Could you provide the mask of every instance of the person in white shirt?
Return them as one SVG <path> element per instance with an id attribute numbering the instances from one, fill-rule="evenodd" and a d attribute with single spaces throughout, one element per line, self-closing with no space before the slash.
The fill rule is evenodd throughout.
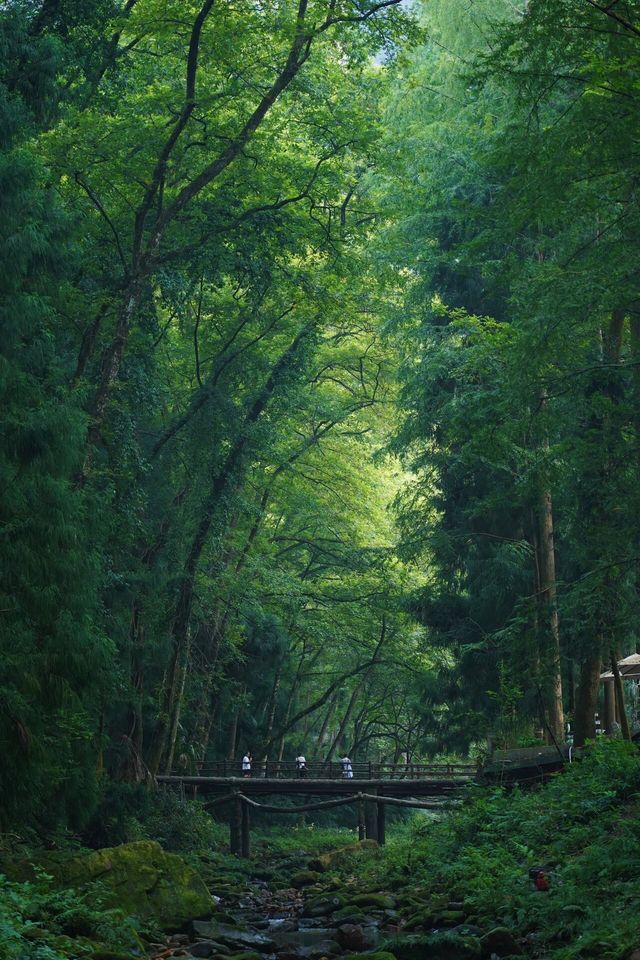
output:
<path id="1" fill-rule="evenodd" d="M 305 778 L 307 774 L 307 769 L 305 756 L 301 754 L 296 757 L 297 774 L 298 778 Z"/>
<path id="2" fill-rule="evenodd" d="M 342 778 L 349 779 L 353 778 L 353 772 L 352 763 L 349 757 L 346 755 L 341 759 L 342 771 Z"/>
<path id="3" fill-rule="evenodd" d="M 243 778 L 247 778 L 251 776 L 252 757 L 250 752 L 248 750 L 242 758 L 242 774 Z"/>

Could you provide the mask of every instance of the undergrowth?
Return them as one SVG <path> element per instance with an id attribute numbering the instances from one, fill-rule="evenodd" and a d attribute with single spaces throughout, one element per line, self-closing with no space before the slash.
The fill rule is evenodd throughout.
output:
<path id="1" fill-rule="evenodd" d="M 368 880 L 379 888 L 389 883 L 398 889 L 420 889 L 427 905 L 440 906 L 445 899 L 464 902 L 468 920 L 487 928 L 498 923 L 510 928 L 535 953 L 561 960 L 596 956 L 601 960 L 617 960 L 640 943 L 637 914 L 640 893 L 640 755 L 634 746 L 616 740 L 595 745 L 583 759 L 540 789 L 525 792 L 499 789 L 479 791 L 462 809 L 437 822 L 416 817 L 408 834 L 403 830 L 387 848 L 383 857 L 371 863 Z M 537 891 L 528 874 L 536 866 L 547 867 L 550 875 L 550 890 Z"/>
<path id="2" fill-rule="evenodd" d="M 35 882 L 16 883 L 0 875 L 0 960 L 64 960 L 71 955 L 78 958 L 94 956 L 97 946 L 122 950 L 128 948 L 138 951 L 139 945 L 136 923 L 120 911 L 104 908 L 94 888 L 90 897 L 71 889 L 61 890 L 52 887 L 50 878 L 42 873 Z"/>

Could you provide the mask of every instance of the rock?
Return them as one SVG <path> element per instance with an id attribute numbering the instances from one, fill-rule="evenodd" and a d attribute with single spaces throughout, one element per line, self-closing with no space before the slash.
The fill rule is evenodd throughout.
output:
<path id="1" fill-rule="evenodd" d="M 387 894 L 365 893 L 350 897 L 349 903 L 359 907 L 371 907 L 376 909 L 385 910 L 395 908 L 396 902 L 395 898 Z"/>
<path id="2" fill-rule="evenodd" d="M 480 942 L 483 956 L 488 957 L 494 954 L 500 957 L 504 957 L 521 955 L 523 951 L 510 930 L 504 927 L 496 927 L 480 938 Z"/>
<path id="3" fill-rule="evenodd" d="M 341 863 L 345 857 L 357 856 L 367 851 L 378 849 L 378 845 L 377 841 L 370 839 L 365 839 L 329 852 L 309 861 L 309 869 L 318 872 L 324 872 Z"/>
<path id="4" fill-rule="evenodd" d="M 396 956 L 392 953 L 385 951 L 377 951 L 375 952 L 366 954 L 366 960 L 396 960 Z M 361 955 L 349 955 L 344 958 L 344 960 L 361 960 Z"/>
<path id="5" fill-rule="evenodd" d="M 192 937 L 198 937 L 208 939 L 214 939 L 219 925 L 214 921 L 193 920 L 188 926 L 188 931 Z"/>
<path id="6" fill-rule="evenodd" d="M 219 951 L 220 945 L 211 940 L 202 940 L 190 945 L 189 950 L 191 957 L 206 958 L 216 955 Z"/>
<path id="7" fill-rule="evenodd" d="M 277 953 L 279 960 L 322 960 L 322 958 L 332 956 L 339 952 L 339 948 L 336 942 L 332 941 L 326 941 L 308 945 L 284 945 Z"/>
<path id="8" fill-rule="evenodd" d="M 401 936 L 389 943 L 388 948 L 398 960 L 446 960 L 479 960 L 481 952 L 480 942 L 475 937 L 462 937 L 445 930 L 446 932 L 422 935 L 417 934 Z"/>
<path id="9" fill-rule="evenodd" d="M 465 923 L 450 929 L 449 933 L 464 937 L 474 937 L 481 939 L 485 932 L 483 929 L 473 924 Z"/>
<path id="10" fill-rule="evenodd" d="M 139 841 L 75 856 L 59 862 L 53 876 L 57 882 L 83 890 L 90 890 L 93 882 L 100 881 L 100 897 L 106 906 L 123 910 L 126 915 L 145 920 L 153 920 L 165 931 L 178 929 L 190 920 L 211 915 L 215 906 L 204 883 L 196 871 L 179 856 L 165 852 L 159 844 L 153 841 Z"/>
<path id="11" fill-rule="evenodd" d="M 249 951 L 242 951 L 244 952 L 236 953 L 232 954 L 231 960 L 263 960 L 263 959 L 260 953 Z"/>
<path id="12" fill-rule="evenodd" d="M 346 950 L 361 951 L 364 949 L 365 940 L 362 926 L 358 924 L 345 923 L 338 927 L 337 932 L 337 940 L 341 947 Z"/>
<path id="13" fill-rule="evenodd" d="M 465 913 L 461 910 L 444 910 L 437 913 L 433 916 L 433 926 L 440 928 L 451 928 L 459 925 L 465 921 Z"/>
<path id="14" fill-rule="evenodd" d="M 307 871 L 302 871 L 297 873 L 292 876 L 290 882 L 292 887 L 298 889 L 315 884 L 321 877 L 320 872 L 309 870 Z"/>
<path id="15" fill-rule="evenodd" d="M 329 897 L 319 897 L 307 902 L 304 907 L 303 914 L 305 916 L 314 918 L 326 916 L 344 907 L 344 898 L 337 895 Z"/>
<path id="16" fill-rule="evenodd" d="M 217 925 L 215 932 L 215 939 L 225 945 L 229 946 L 232 950 L 242 948 L 263 953 L 272 952 L 276 946 L 275 941 L 265 935 L 222 925 Z"/>
<path id="17" fill-rule="evenodd" d="M 348 905 L 335 912 L 333 915 L 334 920 L 339 923 L 362 923 L 366 918 L 364 911 L 351 905 Z"/>

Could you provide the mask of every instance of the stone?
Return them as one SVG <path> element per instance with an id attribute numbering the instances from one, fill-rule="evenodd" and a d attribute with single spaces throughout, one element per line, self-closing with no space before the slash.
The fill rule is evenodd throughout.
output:
<path id="1" fill-rule="evenodd" d="M 128 915 L 143 920 L 153 920 L 165 931 L 177 930 L 190 920 L 211 915 L 215 907 L 212 898 L 199 874 L 179 856 L 165 852 L 156 841 L 139 841 L 75 856 L 59 863 L 54 879 L 58 882 L 83 890 L 89 890 L 94 882 L 99 881 L 101 900 L 109 907 L 122 910 Z"/>
<path id="2" fill-rule="evenodd" d="M 310 871 L 300 871 L 292 876 L 290 882 L 292 887 L 298 889 L 315 884 L 321 877 L 320 872 L 308 870 Z"/>
<path id="3" fill-rule="evenodd" d="M 461 910 L 444 910 L 437 913 L 433 916 L 433 926 L 440 928 L 451 928 L 459 925 L 465 921 L 465 913 Z"/>
<path id="4" fill-rule="evenodd" d="M 378 951 L 366 954 L 366 960 L 396 960 L 396 956 L 392 953 L 387 951 Z M 361 960 L 361 955 L 349 955 L 344 958 L 344 960 Z"/>
<path id="5" fill-rule="evenodd" d="M 513 934 L 508 928 L 502 927 L 496 927 L 480 938 L 483 957 L 489 957 L 493 954 L 499 957 L 517 956 L 522 954 L 522 949 L 515 938 Z"/>
<path id="6" fill-rule="evenodd" d="M 203 958 L 208 958 L 215 955 L 219 952 L 220 945 L 211 940 L 201 940 L 189 946 L 189 952 L 192 957 Z"/>
<path id="7" fill-rule="evenodd" d="M 319 897 L 307 902 L 304 907 L 303 914 L 305 916 L 314 918 L 326 916 L 344 907 L 344 898 L 337 895 L 329 897 Z"/>
<path id="8" fill-rule="evenodd" d="M 383 910 L 394 909 L 396 905 L 396 899 L 392 896 L 387 894 L 365 893 L 350 897 L 349 903 L 359 907 L 366 907 Z"/>
<path id="9" fill-rule="evenodd" d="M 310 870 L 321 872 L 325 872 L 329 870 L 333 867 L 341 864 L 345 857 L 358 856 L 368 851 L 377 850 L 379 845 L 376 840 L 366 839 L 353 844 L 348 845 L 321 855 L 317 858 L 310 860 L 308 865 Z"/>
<path id="10" fill-rule="evenodd" d="M 314 944 L 306 945 L 285 945 L 281 947 L 277 954 L 279 960 L 322 960 L 322 958 L 333 956 L 340 951 L 337 943 L 333 941 L 327 941 Z"/>
<path id="11" fill-rule="evenodd" d="M 339 923 L 362 923 L 366 918 L 364 911 L 351 905 L 347 905 L 339 910 L 335 911 L 333 915 L 334 920 Z"/>
<path id="12" fill-rule="evenodd" d="M 213 921 L 208 921 L 194 920 L 188 925 L 188 929 L 191 936 L 205 938 L 214 938 L 217 930 L 217 923 Z"/>
<path id="13" fill-rule="evenodd" d="M 265 953 L 271 952 L 275 949 L 276 945 L 274 940 L 260 933 L 256 933 L 222 925 L 217 925 L 215 932 L 215 939 L 224 945 L 228 946 L 232 949 L 238 949 L 251 950 L 256 952 Z"/>
<path id="14" fill-rule="evenodd" d="M 388 950 L 393 953 L 397 960 L 453 960 L 479 960 L 481 953 L 480 943 L 476 937 L 463 937 L 453 934 L 449 931 L 438 933 L 421 935 L 417 934 L 400 936 L 387 944 Z"/>
<path id="15" fill-rule="evenodd" d="M 337 940 L 341 947 L 346 950 L 361 951 L 364 949 L 365 941 L 364 932 L 362 926 L 358 924 L 345 923 L 338 927 L 337 932 Z"/>

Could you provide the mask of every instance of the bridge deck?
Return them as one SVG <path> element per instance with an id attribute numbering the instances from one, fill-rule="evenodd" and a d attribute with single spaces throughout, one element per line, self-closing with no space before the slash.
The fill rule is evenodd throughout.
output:
<path id="1" fill-rule="evenodd" d="M 458 792 L 464 784 L 472 781 L 471 773 L 452 777 L 422 777 L 418 779 L 339 779 L 317 778 L 257 778 L 171 775 L 157 777 L 158 782 L 170 785 L 183 786 L 190 789 L 197 788 L 199 794 L 221 794 L 239 791 L 246 795 L 291 794 L 316 795 L 349 795 L 361 793 L 378 793 L 383 796 L 402 797 L 447 796 Z"/>

